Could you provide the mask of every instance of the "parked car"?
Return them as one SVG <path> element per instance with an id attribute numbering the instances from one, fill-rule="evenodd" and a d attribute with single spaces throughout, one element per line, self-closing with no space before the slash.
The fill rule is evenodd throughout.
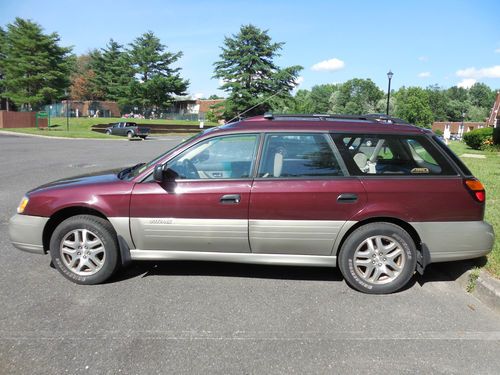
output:
<path id="1" fill-rule="evenodd" d="M 150 132 L 150 128 L 139 126 L 134 122 L 119 122 L 117 123 L 110 124 L 111 126 L 106 129 L 105 132 L 108 135 L 117 135 L 126 136 L 130 139 L 135 137 L 139 137 L 143 139 L 146 139 Z"/>
<path id="2" fill-rule="evenodd" d="M 80 284 L 99 284 L 111 277 L 120 266 L 132 260 L 191 260 L 311 266 L 338 266 L 348 284 L 357 290 L 368 293 L 391 293 L 404 287 L 416 272 L 423 273 L 428 264 L 484 256 L 491 251 L 494 240 L 493 227 L 483 220 L 485 205 L 485 188 L 454 153 L 430 131 L 395 121 L 380 121 L 369 117 L 317 116 L 268 116 L 251 118 L 206 130 L 151 161 L 121 170 L 69 178 L 44 185 L 27 193 L 9 224 L 10 241 L 19 249 L 42 254 L 49 252 L 55 266 L 67 279 Z"/>

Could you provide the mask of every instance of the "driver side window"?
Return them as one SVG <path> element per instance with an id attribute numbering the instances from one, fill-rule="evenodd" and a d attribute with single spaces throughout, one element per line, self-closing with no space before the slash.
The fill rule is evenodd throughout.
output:
<path id="1" fill-rule="evenodd" d="M 250 178 L 254 164 L 256 151 L 258 143 L 258 135 L 254 134 L 245 134 L 243 135 L 237 135 L 216 137 L 204 141 L 186 150 L 177 156 L 168 163 L 168 167 L 177 174 L 177 179 L 237 179 Z"/>

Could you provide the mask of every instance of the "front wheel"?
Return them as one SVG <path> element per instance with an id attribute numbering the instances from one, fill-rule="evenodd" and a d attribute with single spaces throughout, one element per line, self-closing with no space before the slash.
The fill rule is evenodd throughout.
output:
<path id="1" fill-rule="evenodd" d="M 63 276 L 76 283 L 88 285 L 102 283 L 110 277 L 118 267 L 119 256 L 118 245 L 115 231 L 108 221 L 99 217 L 88 215 L 79 215 L 68 218 L 59 224 L 52 235 L 50 243 L 50 253 L 54 265 Z"/>
<path id="2" fill-rule="evenodd" d="M 347 283 L 356 290 L 371 294 L 386 294 L 395 292 L 407 284 L 413 275 L 416 267 L 416 246 L 410 235 L 402 228 L 392 223 L 378 222 L 368 224 L 358 228 L 350 234 L 343 244 L 339 254 L 338 263 L 341 271 Z"/>
<path id="3" fill-rule="evenodd" d="M 107 135 L 111 135 L 112 133 L 112 131 L 108 129 L 109 130 L 106 130 L 105 134 Z"/>
<path id="4" fill-rule="evenodd" d="M 128 133 L 127 131 L 127 137 L 130 141 L 133 137 L 133 133 L 129 131 Z"/>

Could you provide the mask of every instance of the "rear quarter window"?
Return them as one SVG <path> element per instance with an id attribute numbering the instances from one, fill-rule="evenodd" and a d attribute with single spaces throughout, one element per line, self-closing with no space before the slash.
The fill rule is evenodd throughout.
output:
<path id="1" fill-rule="evenodd" d="M 425 176 L 456 175 L 457 173 L 446 159 L 426 136 L 414 135 L 372 135 L 350 134 L 338 134 L 332 136 L 349 170 L 352 175 L 368 175 L 392 176 L 396 175 L 411 176 Z"/>

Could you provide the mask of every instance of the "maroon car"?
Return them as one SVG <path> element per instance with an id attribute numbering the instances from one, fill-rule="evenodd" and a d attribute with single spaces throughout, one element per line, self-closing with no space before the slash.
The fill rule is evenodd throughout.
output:
<path id="1" fill-rule="evenodd" d="M 429 263 L 480 257 L 490 252 L 494 241 L 493 228 L 483 220 L 485 205 L 485 192 L 483 187 L 456 155 L 431 132 L 393 119 L 364 116 L 267 116 L 246 119 L 208 130 L 181 144 L 150 162 L 121 170 L 70 178 L 45 185 L 27 193 L 9 224 L 10 241 L 19 249 L 40 253 L 50 252 L 55 267 L 68 279 L 81 284 L 93 284 L 105 281 L 122 265 L 132 260 L 200 260 L 308 266 L 338 266 L 349 285 L 366 293 L 390 293 L 402 288 L 416 272 L 422 273 Z"/>

